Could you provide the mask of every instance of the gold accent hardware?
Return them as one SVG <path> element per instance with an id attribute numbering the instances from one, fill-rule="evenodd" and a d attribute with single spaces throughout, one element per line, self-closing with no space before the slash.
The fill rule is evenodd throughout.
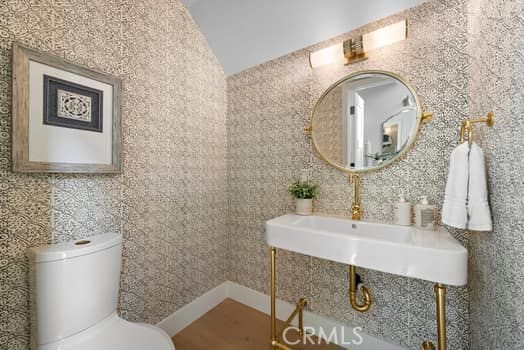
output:
<path id="1" fill-rule="evenodd" d="M 281 350 L 292 350 L 291 348 L 281 343 L 277 334 L 276 305 L 276 250 L 273 246 L 270 250 L 270 257 L 271 263 L 270 272 L 271 306 L 270 325 L 271 347 L 272 350 L 280 349 Z M 282 329 L 282 332 L 291 325 L 292 321 L 298 316 L 298 330 L 301 337 L 304 333 L 303 320 L 303 311 L 307 304 L 306 298 L 300 298 L 294 310 L 286 321 Z"/>
<path id="2" fill-rule="evenodd" d="M 358 304 L 357 299 L 357 278 L 355 266 L 349 264 L 349 301 L 351 305 L 356 311 L 361 312 L 365 312 L 369 310 L 371 306 L 372 300 L 368 290 L 364 285 L 361 288 L 364 304 Z M 351 214 L 352 220 L 360 220 L 362 212 L 361 206 L 360 193 L 360 179 L 359 175 L 355 174 L 349 174 L 349 182 L 353 184 L 354 201 L 351 207 Z"/>
<path id="3" fill-rule="evenodd" d="M 275 349 L 286 350 L 293 350 L 293 349 L 281 343 L 277 342 L 273 345 Z"/>
<path id="4" fill-rule="evenodd" d="M 300 298 L 296 305 L 295 309 L 294 310 L 290 315 L 282 328 L 282 332 L 283 331 L 290 326 L 293 319 L 298 316 L 298 323 L 299 335 L 303 335 L 304 334 L 303 323 L 303 310 L 307 304 L 307 302 L 304 298 Z"/>
<path id="5" fill-rule="evenodd" d="M 359 175 L 355 174 L 351 174 L 350 176 L 349 174 L 349 182 L 353 184 L 353 189 L 354 199 L 350 210 L 351 212 L 351 216 L 352 220 L 360 220 L 361 218 L 362 211 L 360 197 L 360 179 Z"/>
<path id="6" fill-rule="evenodd" d="M 414 145 L 421 127 L 423 116 L 423 108 L 420 99 L 417 94 L 415 89 L 402 77 L 392 72 L 380 70 L 364 70 L 353 73 L 347 75 L 331 85 L 318 99 L 311 113 L 311 116 L 308 122 L 312 127 L 311 139 L 314 153 L 323 161 L 327 164 L 341 171 L 352 174 L 359 173 L 368 173 L 375 172 L 392 164 L 404 158 Z M 320 107 L 323 100 L 330 92 L 344 82 L 360 75 L 364 75 L 366 74 L 382 74 L 393 78 L 399 81 L 407 87 L 411 92 L 414 98 L 418 113 L 415 127 L 412 135 L 407 142 L 406 145 L 398 155 L 392 159 L 382 163 L 376 167 L 364 169 L 352 169 L 344 167 L 331 161 L 322 155 L 316 142 L 312 131 L 315 129 L 315 114 Z"/>
<path id="7" fill-rule="evenodd" d="M 357 299 L 357 284 L 356 269 L 354 265 L 349 265 L 349 285 L 350 289 L 349 294 L 349 300 L 351 305 L 356 311 L 361 312 L 365 312 L 369 310 L 372 304 L 372 300 L 370 294 L 368 290 L 365 286 L 362 286 L 361 289 L 363 300 L 363 304 L 358 304 Z"/>
<path id="8" fill-rule="evenodd" d="M 271 274 L 270 278 L 271 282 L 270 281 L 271 305 L 271 339 L 272 349 L 276 349 L 277 340 L 276 331 L 276 249 L 272 247 L 270 251 L 271 259 Z"/>
<path id="9" fill-rule="evenodd" d="M 489 112 L 484 118 L 472 119 L 468 119 L 462 122 L 460 133 L 460 143 L 465 143 L 466 134 L 467 132 L 467 140 L 470 145 L 473 141 L 473 123 L 486 123 L 487 126 L 492 127 L 494 124 L 494 112 Z"/>
<path id="10" fill-rule="evenodd" d="M 422 345 L 423 350 L 435 350 L 435 347 L 433 343 L 429 341 L 424 341 Z"/>
<path id="11" fill-rule="evenodd" d="M 309 122 L 309 124 L 304 128 L 304 132 L 310 139 L 312 136 L 312 132 L 313 130 L 311 122 Z"/>
<path id="12" fill-rule="evenodd" d="M 298 317 L 298 323 L 299 335 L 302 336 L 304 335 L 303 315 L 303 310 L 306 305 L 307 305 L 307 301 L 303 298 L 302 297 L 299 301 L 298 305 L 297 303 L 297 308 L 299 308 Z"/>
<path id="13" fill-rule="evenodd" d="M 446 289 L 444 285 L 437 283 L 434 287 L 436 298 L 436 306 L 437 328 L 437 350 L 447 350 L 446 321 Z M 422 345 L 424 350 L 435 350 L 434 344 L 429 341 L 425 341 Z"/>
<path id="14" fill-rule="evenodd" d="M 432 121 L 433 117 L 433 113 L 429 112 L 423 112 L 422 115 L 422 123 L 427 123 L 431 121 Z"/>
<path id="15" fill-rule="evenodd" d="M 359 36 L 355 39 L 351 38 L 343 42 L 343 49 L 345 60 L 344 65 L 347 65 L 363 61 L 368 59 L 366 52 L 364 51 L 363 36 Z"/>
<path id="16" fill-rule="evenodd" d="M 446 288 L 441 284 L 436 284 L 434 288 L 436 296 L 437 302 L 437 328 L 438 350 L 446 350 L 447 346 L 446 331 Z"/>

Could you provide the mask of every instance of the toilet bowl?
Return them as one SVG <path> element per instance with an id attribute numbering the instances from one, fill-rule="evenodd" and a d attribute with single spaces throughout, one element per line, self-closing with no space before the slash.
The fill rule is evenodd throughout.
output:
<path id="1" fill-rule="evenodd" d="M 122 349 L 131 350 L 143 350 L 154 349 L 169 350 L 174 349 L 173 343 L 167 334 L 160 329 L 151 325 L 132 323 L 119 318 L 115 313 L 94 326 L 76 335 L 59 342 L 40 346 L 37 350 L 118 350 Z"/>
<path id="2" fill-rule="evenodd" d="M 116 313 L 119 291 L 122 242 L 121 236 L 116 234 L 104 234 L 83 240 L 39 247 L 29 249 L 27 253 L 30 263 L 30 279 L 32 324 L 31 335 L 32 349 L 47 350 L 175 350 L 174 345 L 169 336 L 161 329 L 151 325 L 129 322 L 122 319 Z"/>

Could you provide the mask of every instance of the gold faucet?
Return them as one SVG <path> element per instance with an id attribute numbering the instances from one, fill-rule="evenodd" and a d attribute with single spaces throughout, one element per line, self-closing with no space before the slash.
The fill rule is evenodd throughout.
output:
<path id="1" fill-rule="evenodd" d="M 350 176 L 349 174 L 349 182 L 353 184 L 353 186 L 354 200 L 350 210 L 351 212 L 351 216 L 352 220 L 360 220 L 361 218 L 362 211 L 361 207 L 360 194 L 360 179 L 359 175 L 355 174 L 351 174 Z"/>

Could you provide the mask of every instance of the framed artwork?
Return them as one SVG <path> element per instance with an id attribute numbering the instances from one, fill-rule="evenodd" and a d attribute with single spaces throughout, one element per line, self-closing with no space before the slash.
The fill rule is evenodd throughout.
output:
<path id="1" fill-rule="evenodd" d="M 121 98 L 122 82 L 119 78 L 82 67 L 57 57 L 13 43 L 13 143 L 12 152 L 14 172 L 110 173 L 117 173 L 121 171 Z"/>

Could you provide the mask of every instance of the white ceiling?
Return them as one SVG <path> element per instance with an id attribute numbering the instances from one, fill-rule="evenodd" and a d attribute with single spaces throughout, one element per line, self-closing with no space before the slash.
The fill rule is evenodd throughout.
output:
<path id="1" fill-rule="evenodd" d="M 368 23 L 401 11 L 421 3 L 426 0 L 265 0 L 182 0 L 189 9 L 222 65 L 226 74 L 230 75 L 259 64 L 347 32 Z"/>

